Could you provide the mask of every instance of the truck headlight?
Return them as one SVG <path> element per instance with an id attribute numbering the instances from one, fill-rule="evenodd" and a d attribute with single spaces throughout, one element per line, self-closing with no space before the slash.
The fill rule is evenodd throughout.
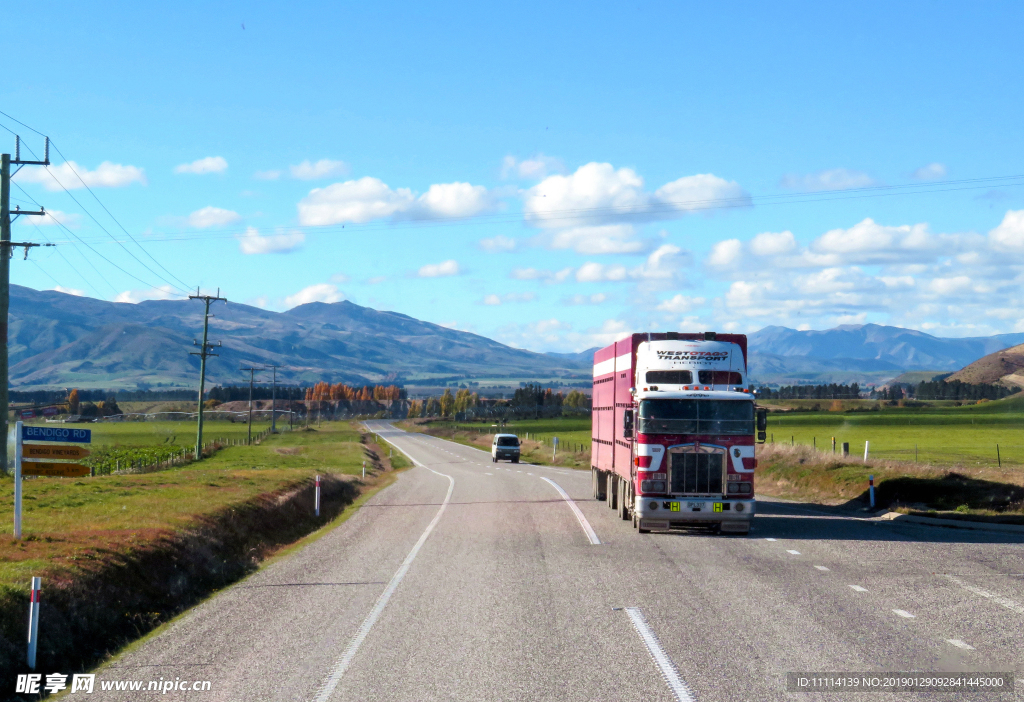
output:
<path id="1" fill-rule="evenodd" d="M 666 493 L 666 481 L 662 480 L 641 480 L 641 493 Z"/>
<path id="2" fill-rule="evenodd" d="M 750 494 L 751 490 L 751 484 L 748 482 L 730 482 L 726 491 L 730 494 Z"/>

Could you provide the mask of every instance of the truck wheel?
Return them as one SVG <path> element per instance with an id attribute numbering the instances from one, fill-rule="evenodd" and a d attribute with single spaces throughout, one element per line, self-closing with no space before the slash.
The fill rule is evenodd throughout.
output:
<path id="1" fill-rule="evenodd" d="M 608 508 L 612 509 L 616 509 L 617 503 L 617 486 L 618 476 L 612 473 L 609 473 L 606 478 L 605 488 L 606 496 L 606 503 Z"/>
<path id="2" fill-rule="evenodd" d="M 492 456 L 492 463 L 497 463 L 497 459 L 496 457 Z"/>
<path id="3" fill-rule="evenodd" d="M 514 457 L 511 462 L 517 464 L 519 463 L 519 459 L 518 457 Z"/>
<path id="4" fill-rule="evenodd" d="M 595 500 L 602 501 L 606 499 L 605 490 L 605 481 L 602 471 L 592 467 L 593 496 Z"/>
<path id="5" fill-rule="evenodd" d="M 625 521 L 629 520 L 628 499 L 628 486 L 626 481 L 620 478 L 618 482 L 618 515 L 621 520 Z"/>

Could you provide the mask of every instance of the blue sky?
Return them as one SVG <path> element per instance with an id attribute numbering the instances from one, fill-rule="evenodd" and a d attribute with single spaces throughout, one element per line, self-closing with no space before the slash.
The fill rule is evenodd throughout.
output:
<path id="1" fill-rule="evenodd" d="M 283 310 L 306 301 L 344 299 L 471 331 L 529 349 L 571 351 L 609 342 L 624 332 L 653 329 L 753 331 L 769 324 L 820 329 L 843 323 L 879 322 L 922 329 L 945 337 L 1024 330 L 1021 296 L 1024 244 L 1024 182 L 1023 173 L 1021 4 L 849 3 L 734 4 L 725 9 L 698 3 L 383 4 L 183 3 L 171 9 L 135 3 L 32 3 L 8 4 L 10 70 L 3 79 L 0 110 L 51 137 L 75 170 L 54 152 L 51 173 L 28 167 L 16 176 L 12 204 L 28 208 L 38 201 L 66 225 L 24 216 L 15 225 L 15 240 L 60 242 L 11 263 L 13 283 L 127 301 L 179 295 L 173 286 L 220 289 L 229 300 Z M 0 119 L 38 153 L 43 139 L 7 118 Z M 75 171 L 145 251 L 139 249 L 82 186 Z"/>

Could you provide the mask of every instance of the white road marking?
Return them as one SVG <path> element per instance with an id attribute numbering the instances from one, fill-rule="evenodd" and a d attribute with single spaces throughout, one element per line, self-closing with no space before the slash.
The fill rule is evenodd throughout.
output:
<path id="1" fill-rule="evenodd" d="M 449 480 L 449 488 L 440 508 L 433 518 L 386 587 L 346 648 L 341 656 L 332 667 L 327 677 L 315 693 L 313 702 L 327 702 L 344 675 L 364 640 L 385 608 L 390 598 L 404 578 L 421 548 L 439 521 L 450 501 L 453 492 L 455 481 L 451 476 L 430 469 L 406 453 L 413 463 Z"/>
<path id="2" fill-rule="evenodd" d="M 975 650 L 974 647 L 961 640 L 957 639 L 948 639 L 947 642 L 948 643 L 964 650 Z"/>
<path id="3" fill-rule="evenodd" d="M 1007 598 L 1002 597 L 990 592 L 971 585 L 951 575 L 944 575 L 945 578 L 965 589 L 984 598 L 989 599 L 1019 614 L 1024 614 L 1024 607 L 1016 602 Z"/>
<path id="4" fill-rule="evenodd" d="M 829 571 L 830 569 L 824 566 L 819 565 L 815 565 L 814 568 L 819 570 L 822 571 Z"/>
<path id="5" fill-rule="evenodd" d="M 488 472 L 486 473 L 485 474 L 485 475 L 492 476 L 493 474 Z"/>
<path id="6" fill-rule="evenodd" d="M 593 529 L 581 511 L 576 504 L 564 490 L 558 484 L 546 477 L 542 477 L 542 479 L 552 485 L 559 493 L 574 512 L 588 538 L 593 545 L 599 545 L 601 543 Z"/>
<path id="7" fill-rule="evenodd" d="M 787 553 L 794 555 L 801 555 L 799 551 L 793 550 L 787 550 Z"/>
<path id="8" fill-rule="evenodd" d="M 849 585 L 850 588 L 857 592 L 866 592 L 869 591 L 865 588 L 861 586 L 857 585 Z"/>
<path id="9" fill-rule="evenodd" d="M 530 476 L 534 475 L 531 473 L 527 473 L 527 475 L 532 475 Z"/>
<path id="10" fill-rule="evenodd" d="M 766 541 L 773 542 L 777 541 L 777 539 L 775 538 L 766 538 Z"/>
<path id="11" fill-rule="evenodd" d="M 636 607 L 628 607 L 624 609 L 630 618 L 631 622 L 643 641 L 670 690 L 679 702 L 696 702 L 696 698 L 690 689 L 680 676 L 677 667 L 661 646 L 656 636 L 649 626 L 641 610 Z"/>
<path id="12" fill-rule="evenodd" d="M 916 616 L 904 610 L 896 609 L 891 610 L 896 614 L 904 618 L 916 618 Z"/>

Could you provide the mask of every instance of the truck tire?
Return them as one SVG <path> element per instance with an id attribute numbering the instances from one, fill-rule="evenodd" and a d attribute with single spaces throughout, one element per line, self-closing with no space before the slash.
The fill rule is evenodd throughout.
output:
<path id="1" fill-rule="evenodd" d="M 608 472 L 606 478 L 605 488 L 606 496 L 606 506 L 611 509 L 616 509 L 617 503 L 617 485 L 618 477 L 616 474 Z"/>
<path id="2" fill-rule="evenodd" d="M 618 515 L 621 520 L 628 521 L 630 517 L 628 506 L 628 483 L 623 479 L 619 477 L 618 484 Z"/>
<path id="3" fill-rule="evenodd" d="M 602 471 L 592 467 L 592 472 L 593 494 L 595 500 L 602 501 L 606 500 L 605 487 L 605 479 Z"/>

